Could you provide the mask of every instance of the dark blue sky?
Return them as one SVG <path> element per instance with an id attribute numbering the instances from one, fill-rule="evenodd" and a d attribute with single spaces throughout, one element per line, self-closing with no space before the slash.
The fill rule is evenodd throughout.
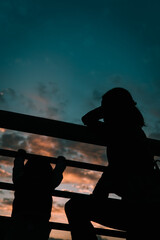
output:
<path id="1" fill-rule="evenodd" d="M 131 91 L 146 119 L 147 124 L 150 128 L 150 133 L 159 131 L 160 104 L 160 72 L 159 68 L 160 52 L 160 1 L 151 0 L 142 0 L 138 1 L 122 0 L 101 0 L 97 1 L 83 0 L 44 0 L 2 0 L 0 3 L 0 22 L 1 26 L 0 51 L 0 108 L 3 109 L 58 119 L 65 121 L 80 123 L 80 119 L 83 114 L 91 108 L 99 105 L 101 95 L 109 89 L 118 86 L 124 87 Z"/>

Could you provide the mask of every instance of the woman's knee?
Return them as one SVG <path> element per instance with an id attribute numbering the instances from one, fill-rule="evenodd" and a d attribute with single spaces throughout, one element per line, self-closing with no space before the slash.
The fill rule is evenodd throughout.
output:
<path id="1" fill-rule="evenodd" d="M 72 203 L 71 199 L 67 202 L 66 202 L 65 206 L 64 206 L 66 214 L 68 214 L 68 211 L 69 213 L 72 207 Z"/>
<path id="2" fill-rule="evenodd" d="M 77 213 L 80 206 L 80 204 L 78 200 L 74 199 L 70 199 L 65 205 L 65 209 L 66 215 L 68 215 L 72 214 Z"/>

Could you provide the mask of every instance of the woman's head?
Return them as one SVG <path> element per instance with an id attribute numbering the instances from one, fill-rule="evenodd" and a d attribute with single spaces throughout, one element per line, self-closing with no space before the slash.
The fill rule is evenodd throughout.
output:
<path id="1" fill-rule="evenodd" d="M 128 90 L 127 90 L 123 88 L 114 88 L 110 90 L 105 93 L 102 97 L 102 106 L 110 105 L 111 106 L 135 106 L 136 104 Z"/>
<path id="2" fill-rule="evenodd" d="M 129 91 L 123 88 L 113 88 L 105 93 L 102 97 L 102 103 L 101 105 L 103 110 L 104 118 L 105 122 L 116 123 L 121 122 L 130 124 L 133 123 L 133 124 L 141 126 L 141 127 L 145 125 L 143 117 L 139 110 L 136 107 L 136 103 L 133 99 Z"/>

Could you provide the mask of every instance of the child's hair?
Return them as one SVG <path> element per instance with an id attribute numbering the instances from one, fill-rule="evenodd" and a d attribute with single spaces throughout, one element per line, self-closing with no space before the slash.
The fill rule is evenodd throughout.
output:
<path id="1" fill-rule="evenodd" d="M 141 127 L 145 126 L 144 119 L 140 111 L 137 109 L 136 104 L 128 90 L 127 90 L 123 88 L 113 88 L 105 93 L 102 97 L 102 105 L 104 112 L 105 117 L 106 115 L 106 120 L 107 122 L 107 118 L 111 120 L 111 117 L 114 123 L 115 121 L 115 112 L 119 114 L 119 116 L 117 120 L 122 119 L 125 121 L 127 121 L 129 124 L 132 123 Z"/>

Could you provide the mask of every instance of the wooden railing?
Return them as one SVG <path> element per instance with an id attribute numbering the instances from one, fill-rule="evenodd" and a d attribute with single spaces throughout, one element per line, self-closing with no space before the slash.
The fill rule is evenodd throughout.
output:
<path id="1" fill-rule="evenodd" d="M 86 143 L 95 144 L 95 145 L 106 146 L 105 141 L 99 134 L 98 130 L 93 132 L 92 130 L 87 127 L 79 125 L 53 120 L 37 117 L 16 113 L 4 111 L 0 110 L 0 128 L 2 128 L 31 133 L 53 137 L 59 138 Z M 105 168 L 105 166 L 75 161 L 66 159 L 67 165 L 76 168 L 86 169 L 103 172 Z M 124 231 L 112 230 L 106 229 L 96 228 L 96 233 L 99 235 L 111 236 L 114 237 L 125 238 L 126 234 Z M 53 192 L 53 196 L 61 197 L 66 198 L 71 198 L 75 196 L 85 196 L 85 194 L 70 192 L 66 191 L 54 190 Z M 26 159 L 32 160 L 37 160 L 42 159 L 51 163 L 56 163 L 58 158 L 52 157 L 42 156 L 34 154 L 27 154 Z M 153 151 L 155 156 L 160 156 L 160 140 L 148 139 L 150 143 L 151 148 Z M 52 222 L 50 222 L 52 229 L 63 230 L 70 231 L 70 228 L 68 224 Z M 3 156 L 15 158 L 18 153 L 15 151 L 0 149 L 0 155 Z M 14 185 L 10 183 L 0 182 L 0 189 L 10 190 L 14 190 Z M 10 219 L 9 217 L 0 216 L 0 221 L 3 220 Z"/>

